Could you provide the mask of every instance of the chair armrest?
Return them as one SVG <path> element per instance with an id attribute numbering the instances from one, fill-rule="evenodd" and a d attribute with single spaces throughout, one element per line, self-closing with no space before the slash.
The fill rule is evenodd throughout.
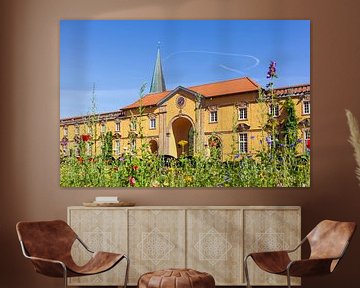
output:
<path id="1" fill-rule="evenodd" d="M 332 272 L 332 265 L 333 261 L 338 261 L 339 258 L 320 258 L 316 259 L 310 259 L 296 260 L 289 263 L 287 267 L 287 270 L 290 276 L 297 276 L 297 277 L 317 275 L 328 274 Z"/>
<path id="2" fill-rule="evenodd" d="M 66 266 L 62 261 L 30 256 L 26 256 L 26 258 L 30 259 L 33 264 L 36 271 L 37 272 L 41 274 L 53 277 L 63 277 L 67 275 L 67 270 Z"/>

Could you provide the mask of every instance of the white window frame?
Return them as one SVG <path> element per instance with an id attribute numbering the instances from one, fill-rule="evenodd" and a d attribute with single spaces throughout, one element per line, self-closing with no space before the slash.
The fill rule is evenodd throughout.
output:
<path id="1" fill-rule="evenodd" d="M 91 143 L 87 142 L 86 143 L 86 154 L 87 156 L 91 156 L 92 154 L 92 147 Z"/>
<path id="2" fill-rule="evenodd" d="M 120 122 L 115 122 L 115 132 L 120 132 Z"/>
<path id="3" fill-rule="evenodd" d="M 280 105 L 278 104 L 270 104 L 269 107 L 269 114 L 273 117 L 279 117 L 280 113 Z"/>
<path id="4" fill-rule="evenodd" d="M 217 110 L 215 111 L 210 111 L 209 116 L 209 122 L 212 123 L 217 123 L 218 121 L 218 112 Z"/>
<path id="5" fill-rule="evenodd" d="M 136 138 L 132 139 L 130 141 L 130 147 L 131 151 L 136 151 Z"/>
<path id="6" fill-rule="evenodd" d="M 243 133 L 239 133 L 239 153 L 244 154 L 244 153 L 248 153 L 248 133 L 246 132 L 241 132 Z"/>
<path id="7" fill-rule="evenodd" d="M 308 150 L 307 149 L 307 140 L 310 140 L 311 142 L 311 138 L 310 129 L 304 129 L 303 134 L 303 139 L 304 139 L 303 143 L 304 147 L 304 151 Z"/>
<path id="8" fill-rule="evenodd" d="M 92 126 L 90 125 L 87 126 L 87 131 L 89 135 L 92 135 L 93 131 Z"/>
<path id="9" fill-rule="evenodd" d="M 69 152 L 68 147 L 68 143 L 65 143 L 65 145 L 63 145 L 63 153 L 64 155 L 68 155 L 68 150 Z"/>
<path id="10" fill-rule="evenodd" d="M 75 127 L 75 135 L 79 135 L 80 133 L 80 127 L 81 126 L 77 125 Z"/>
<path id="11" fill-rule="evenodd" d="M 115 146 L 114 151 L 115 155 L 120 155 L 120 152 L 121 144 L 119 139 L 118 139 L 116 140 L 115 141 Z"/>
<path id="12" fill-rule="evenodd" d="M 303 115 L 309 115 L 311 112 L 311 107 L 310 100 L 304 100 L 303 103 Z"/>
<path id="13" fill-rule="evenodd" d="M 270 141 L 269 147 L 274 148 L 276 147 L 275 137 L 274 139 L 272 134 L 268 134 L 267 138 L 268 137 Z"/>
<path id="14" fill-rule="evenodd" d="M 80 157 L 80 148 L 78 144 L 76 144 L 75 148 L 74 146 L 74 151 L 75 157 Z"/>
<path id="15" fill-rule="evenodd" d="M 101 123 L 100 132 L 104 134 L 106 133 L 106 124 L 105 123 Z"/>
<path id="16" fill-rule="evenodd" d="M 238 112 L 238 120 L 247 120 L 248 118 L 248 108 L 246 107 L 239 107 Z M 240 112 L 243 111 L 245 112 Z M 245 114 L 245 118 L 244 116 Z"/>
<path id="17" fill-rule="evenodd" d="M 149 129 L 154 130 L 152 129 L 156 129 L 156 118 L 150 118 L 149 121 Z"/>
<path id="18" fill-rule="evenodd" d="M 63 135 L 66 137 L 68 137 L 68 128 L 69 127 L 65 126 L 63 128 Z"/>
<path id="19" fill-rule="evenodd" d="M 131 131 L 135 131 L 137 127 L 136 119 L 132 120 L 130 122 L 130 129 Z"/>

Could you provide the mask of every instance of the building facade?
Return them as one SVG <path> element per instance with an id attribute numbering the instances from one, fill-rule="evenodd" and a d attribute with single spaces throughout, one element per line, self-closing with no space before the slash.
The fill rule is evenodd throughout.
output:
<path id="1" fill-rule="evenodd" d="M 259 101 L 259 92 L 260 86 L 251 79 L 247 77 L 190 87 L 179 86 L 172 90 L 165 90 L 165 83 L 161 65 L 159 50 L 149 93 L 135 102 L 117 111 L 80 117 L 73 117 L 60 120 L 60 153 L 64 156 L 72 154 L 78 156 L 80 152 L 80 144 L 84 143 L 87 155 L 95 156 L 100 154 L 106 139 L 113 158 L 119 158 L 125 153 L 139 151 L 140 147 L 148 149 L 152 152 L 161 155 L 170 155 L 177 158 L 182 154 L 189 155 L 201 151 L 208 155 L 212 147 L 216 147 L 222 160 L 233 158 L 235 154 L 254 154 L 263 149 L 268 149 L 270 134 L 265 128 L 269 117 L 280 123 L 287 117 L 283 104 L 290 98 L 294 103 L 298 129 L 298 138 L 297 153 L 301 154 L 306 152 L 310 143 L 310 84 L 275 89 L 273 94 L 277 99 L 276 103 L 267 101 Z"/>

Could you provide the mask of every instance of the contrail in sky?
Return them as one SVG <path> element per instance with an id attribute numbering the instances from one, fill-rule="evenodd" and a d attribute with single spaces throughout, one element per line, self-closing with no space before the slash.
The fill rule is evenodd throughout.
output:
<path id="1" fill-rule="evenodd" d="M 246 57 L 251 59 L 255 61 L 255 63 L 245 68 L 243 68 L 247 70 L 255 67 L 259 65 L 260 61 L 257 57 L 250 55 L 245 54 L 229 53 L 201 50 L 186 50 L 182 51 L 174 52 L 164 58 L 164 62 L 168 60 L 170 58 L 176 55 L 188 53 L 192 53 L 209 54 L 226 56 L 239 57 Z M 244 73 L 239 70 L 226 66 L 221 64 L 220 67 L 226 70 L 232 71 L 238 73 Z"/>
<path id="2" fill-rule="evenodd" d="M 245 73 L 237 69 L 233 68 L 230 67 L 223 64 L 221 64 L 218 66 L 226 70 L 240 74 L 245 74 Z"/>

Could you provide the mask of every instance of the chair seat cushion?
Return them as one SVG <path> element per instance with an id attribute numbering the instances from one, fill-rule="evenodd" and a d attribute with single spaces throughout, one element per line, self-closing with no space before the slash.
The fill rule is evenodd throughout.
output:
<path id="1" fill-rule="evenodd" d="M 124 255 L 115 253 L 105 252 L 95 252 L 92 257 L 85 265 L 81 266 L 77 266 L 73 261 L 66 263 L 67 268 L 71 271 L 68 272 L 68 277 L 87 275 L 90 275 L 99 273 L 104 272 L 110 269 L 116 265 L 119 261 L 123 259 Z"/>
<path id="2" fill-rule="evenodd" d="M 275 252 L 264 252 L 252 253 L 250 254 L 253 259 L 258 266 L 262 269 L 270 273 L 281 274 L 286 274 L 287 265 L 291 262 L 291 261 L 287 252 L 285 251 L 277 251 Z"/>
<path id="3" fill-rule="evenodd" d="M 138 288 L 196 288 L 211 288 L 215 287 L 215 281 L 212 275 L 204 272 L 200 272 L 192 269 L 167 269 L 147 273 L 142 275 L 139 279 L 138 284 Z"/>

